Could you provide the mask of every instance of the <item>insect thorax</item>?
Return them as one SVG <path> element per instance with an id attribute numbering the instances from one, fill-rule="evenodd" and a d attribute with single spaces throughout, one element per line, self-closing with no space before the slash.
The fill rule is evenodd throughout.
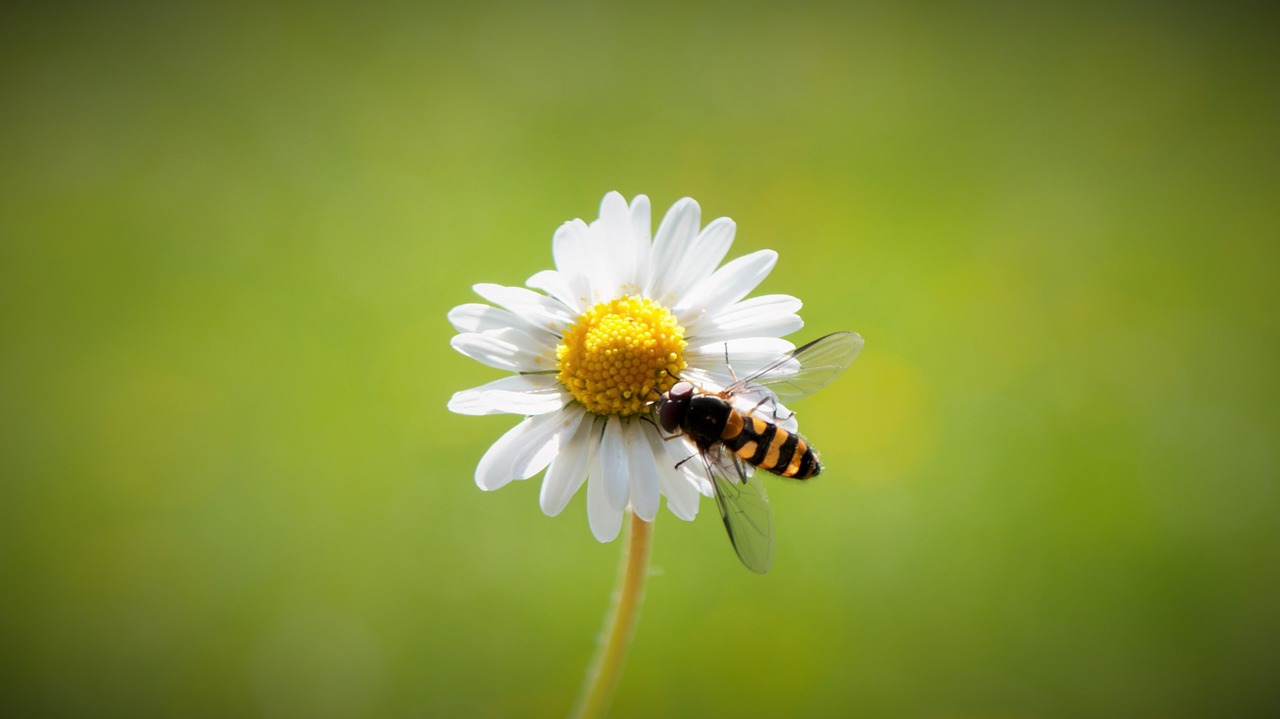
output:
<path id="1" fill-rule="evenodd" d="M 730 404 L 722 398 L 710 395 L 699 395 L 692 398 L 685 417 L 685 431 L 700 443 L 714 441 L 719 438 L 732 411 Z"/>

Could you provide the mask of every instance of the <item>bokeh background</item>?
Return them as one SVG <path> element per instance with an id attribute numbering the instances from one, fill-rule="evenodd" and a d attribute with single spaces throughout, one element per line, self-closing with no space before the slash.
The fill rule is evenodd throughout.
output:
<path id="1" fill-rule="evenodd" d="M 513 420 L 448 415 L 449 394 L 499 375 L 450 351 L 445 313 L 481 281 L 517 284 L 550 264 L 550 235 L 563 220 L 593 217 L 606 190 L 649 194 L 658 215 L 685 194 L 739 223 L 734 255 L 769 246 L 782 258 L 762 289 L 805 299 L 803 341 L 840 328 L 863 332 L 867 349 L 844 379 L 796 408 L 829 469 L 815 484 L 773 483 L 779 558 L 764 578 L 737 564 L 710 503 L 693 524 L 660 514 L 647 602 L 615 706 L 615 716 L 1123 717 L 1274 716 L 1280 705 L 1280 538 L 1277 441 L 1280 437 L 1280 95 L 1276 90 L 1276 22 L 1259 6 L 1170 3 L 476 3 L 455 10 L 431 4 L 85 3 L 7 4 L 0 22 L 0 395 L 3 714 L 13 716 L 507 717 L 564 715 L 575 695 L 611 591 L 621 546 L 592 539 L 581 495 L 555 520 L 537 510 L 538 479 L 483 494 L 472 481 L 476 459 Z"/>

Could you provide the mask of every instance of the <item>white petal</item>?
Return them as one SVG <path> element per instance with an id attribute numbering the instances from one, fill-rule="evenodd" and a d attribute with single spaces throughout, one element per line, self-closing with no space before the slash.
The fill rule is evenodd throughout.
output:
<path id="1" fill-rule="evenodd" d="M 647 247 L 651 238 L 651 211 L 649 198 L 644 195 L 637 195 L 630 204 L 630 213 L 633 230 L 637 236 L 643 238 Z"/>
<path id="2" fill-rule="evenodd" d="M 617 510 L 625 508 L 630 498 L 628 454 L 622 421 L 615 418 L 606 424 L 600 448 L 600 462 L 603 472 L 605 495 L 610 505 Z"/>
<path id="3" fill-rule="evenodd" d="M 530 431 L 530 448 L 513 459 L 512 469 L 515 478 L 521 480 L 528 479 L 543 471 L 557 454 L 559 446 L 559 435 L 566 430 L 566 417 L 562 412 L 528 418 L 535 421 L 546 418 L 545 422 L 538 424 L 538 432 Z"/>
<path id="4" fill-rule="evenodd" d="M 527 479 L 542 470 L 550 461 L 558 448 L 557 434 L 564 429 L 564 418 L 559 414 L 546 414 L 525 419 L 497 440 L 480 460 L 476 472 L 476 483 L 482 490 L 491 491 L 504 486 L 514 479 Z"/>
<path id="5" fill-rule="evenodd" d="M 468 415 L 483 415 L 507 413 L 526 415 L 536 415 L 559 410 L 569 402 L 570 397 L 554 374 L 541 374 L 537 375 L 517 375 L 506 377 L 475 388 L 455 393 L 448 404 L 448 409 L 456 413 Z"/>
<path id="6" fill-rule="evenodd" d="M 670 450 L 673 444 L 689 448 L 682 440 L 665 440 L 655 431 L 645 432 L 645 438 L 657 470 L 661 495 L 667 496 L 667 505 L 671 512 L 683 520 L 690 521 L 696 516 L 699 499 L 698 490 L 675 465 L 679 460 L 672 458 Z M 694 458 L 691 462 L 699 461 Z"/>
<path id="7" fill-rule="evenodd" d="M 615 245 L 609 249 L 614 251 L 618 250 L 620 245 L 627 244 L 622 241 L 630 237 L 632 228 L 630 210 L 624 197 L 615 190 L 606 194 L 601 203 L 599 218 L 597 223 L 593 223 L 597 228 L 606 232 L 607 239 Z"/>
<path id="8" fill-rule="evenodd" d="M 664 494 L 667 498 L 667 508 L 677 517 L 686 521 L 691 521 L 696 518 L 701 497 L 696 487 L 677 471 L 673 478 L 663 475 L 662 486 Z"/>
<path id="9" fill-rule="evenodd" d="M 798 331 L 804 327 L 804 320 L 797 314 L 788 314 L 759 319 L 753 322 L 717 327 L 712 331 L 698 338 L 704 340 L 719 340 L 736 338 L 746 336 L 786 336 Z"/>
<path id="10" fill-rule="evenodd" d="M 599 431 L 594 417 L 580 408 L 573 412 L 573 422 L 561 436 L 559 452 L 547 470 L 540 492 L 540 506 L 547 516 L 557 516 L 564 508 L 586 479 L 599 442 Z"/>
<path id="11" fill-rule="evenodd" d="M 691 322 L 699 316 L 714 315 L 740 300 L 757 287 L 769 274 L 777 260 L 777 253 L 771 250 L 761 250 L 730 261 L 705 280 L 700 282 L 676 304 L 673 310 L 684 321 Z"/>
<path id="12" fill-rule="evenodd" d="M 578 301 L 578 306 L 590 301 L 590 278 L 594 270 L 593 264 L 590 254 L 589 229 L 585 223 L 578 219 L 564 223 L 556 232 L 553 238 L 553 255 L 556 266 L 566 284 L 571 297 Z"/>
<path id="13" fill-rule="evenodd" d="M 668 298 L 667 306 L 678 305 L 678 301 L 707 282 L 727 253 L 733 241 L 736 227 L 732 219 L 718 218 L 707 225 L 688 248 L 685 255 L 676 266 L 659 269 L 670 274 L 669 282 L 674 294 Z"/>
<path id="14" fill-rule="evenodd" d="M 631 502 L 634 512 L 645 521 L 653 521 L 659 505 L 660 487 L 660 478 L 658 466 L 646 435 L 656 435 L 656 430 L 646 423 L 638 421 L 627 422 L 625 429 L 631 492 Z"/>
<path id="15" fill-rule="evenodd" d="M 744 337 L 785 336 L 803 327 L 803 320 L 795 313 L 803 306 L 800 300 L 789 295 L 775 294 L 751 298 L 738 303 L 713 316 L 700 316 L 686 325 L 686 337 L 691 342 L 702 344 L 720 340 Z"/>
<path id="16" fill-rule="evenodd" d="M 555 270 L 546 270 L 536 273 L 525 282 L 528 287 L 542 290 L 562 303 L 576 316 L 586 308 L 582 306 L 582 298 L 575 296 L 563 274 Z"/>
<path id="17" fill-rule="evenodd" d="M 521 321 L 509 312 L 489 305 L 477 303 L 467 303 L 453 308 L 448 314 L 448 319 L 458 332 L 482 332 L 497 329 L 502 329 L 519 326 Z"/>
<path id="18" fill-rule="evenodd" d="M 680 469 L 681 473 L 685 476 L 686 481 L 696 488 L 701 495 L 710 498 L 714 498 L 715 492 L 710 478 L 706 473 L 705 467 L 701 465 L 694 465 L 692 462 L 684 465 Z M 748 465 L 743 467 L 749 471 L 751 469 Z"/>
<path id="19" fill-rule="evenodd" d="M 616 538 L 620 530 L 623 517 L 622 511 L 611 506 L 606 496 L 604 484 L 605 471 L 602 461 L 602 452 L 597 451 L 592 466 L 591 474 L 587 482 L 587 505 L 589 524 L 593 535 L 601 542 L 609 542 Z"/>
<path id="20" fill-rule="evenodd" d="M 558 337 L 573 321 L 574 317 L 566 306 L 559 301 L 525 288 L 511 287 L 488 283 L 481 283 L 473 286 L 473 290 L 485 299 L 508 310 L 522 319 L 531 326 L 550 332 Z"/>
<path id="21" fill-rule="evenodd" d="M 451 346 L 461 353 L 491 367 L 514 372 L 544 372 L 555 368 L 555 347 L 544 340 L 535 338 L 523 330 L 508 328 L 476 333 L 462 333 L 451 338 Z"/>
<path id="22" fill-rule="evenodd" d="M 743 361 L 758 362 L 775 359 L 794 349 L 794 344 L 784 339 L 773 337 L 748 337 L 702 344 L 686 349 L 685 358 L 690 366 L 701 368 L 709 366 L 724 365 L 726 358 L 737 369 L 738 364 Z"/>
<path id="23" fill-rule="evenodd" d="M 626 204 L 620 195 L 616 195 L 620 203 L 607 203 L 608 207 L 601 205 L 601 225 L 606 225 L 606 208 L 610 215 L 607 224 L 613 247 L 607 260 L 615 267 L 615 278 L 618 284 L 614 295 L 639 295 L 643 292 L 650 254 L 650 237 L 648 233 L 648 214 L 647 197 L 640 203 L 644 209 L 643 227 L 636 227 L 636 208 Z"/>
<path id="24" fill-rule="evenodd" d="M 555 232 L 553 236 L 553 259 L 557 270 L 567 276 L 582 273 L 583 269 L 580 264 L 587 238 L 587 226 L 580 218 L 564 222 Z"/>
<path id="25" fill-rule="evenodd" d="M 602 200 L 599 218 L 590 225 L 590 250 L 593 270 L 590 278 L 593 291 L 593 302 L 626 294 L 625 285 L 634 284 L 634 277 L 637 260 L 628 205 L 622 195 L 616 192 L 609 192 Z"/>
<path id="26" fill-rule="evenodd" d="M 623 288 L 626 294 L 641 296 L 648 280 L 652 248 L 650 229 L 650 212 L 648 198 L 642 195 L 635 198 L 629 208 L 629 219 L 631 250 L 634 265 L 630 276 L 626 278 L 628 286 Z"/>
<path id="27" fill-rule="evenodd" d="M 643 295 L 648 283 L 650 275 L 652 248 L 650 229 L 650 210 L 648 197 L 639 194 L 630 205 L 630 220 L 635 264 L 632 276 L 628 280 L 631 285 L 625 288 L 625 294 L 637 296 Z"/>
<path id="28" fill-rule="evenodd" d="M 629 218 L 629 208 L 624 196 L 619 191 L 608 191 L 602 200 L 600 212 L 600 218 L 603 219 L 608 215 L 617 215 L 617 219 L 625 221 Z"/>
<path id="29" fill-rule="evenodd" d="M 699 460 L 693 457 L 698 453 L 696 447 L 684 436 L 669 438 L 657 436 L 651 443 L 655 450 L 655 455 L 658 459 L 660 465 L 674 471 L 678 471 L 677 465 L 684 463 L 695 463 Z M 657 454 L 657 450 L 662 450 L 661 454 Z"/>
<path id="30" fill-rule="evenodd" d="M 681 375 L 696 383 L 723 388 L 734 381 L 734 377 L 743 378 L 750 376 L 795 348 L 791 342 L 779 338 L 763 337 L 734 339 L 709 343 L 686 349 L 684 356 L 689 366 Z"/>
<path id="31" fill-rule="evenodd" d="M 711 276 L 724 259 L 733 243 L 733 236 L 737 231 L 737 225 L 727 217 L 717 217 L 700 232 L 679 266 L 675 268 L 678 278 L 678 288 L 694 287 Z"/>
<path id="32" fill-rule="evenodd" d="M 709 497 L 714 495 L 710 480 L 706 475 L 706 469 L 697 449 L 686 437 L 680 439 L 662 440 L 660 450 L 666 453 L 667 462 L 664 466 L 674 472 L 673 478 L 678 476 L 678 481 L 695 488 L 695 491 Z"/>
<path id="33" fill-rule="evenodd" d="M 662 475 L 662 487 L 663 493 L 667 498 L 667 507 L 674 515 L 683 520 L 690 521 L 696 518 L 701 497 L 697 487 L 686 478 L 682 472 L 675 470 L 671 473 Z"/>
<path id="34" fill-rule="evenodd" d="M 654 237 L 654 243 L 657 257 L 683 258 L 693 240 L 697 237 L 700 225 L 701 209 L 697 202 L 691 198 L 685 197 L 675 202 L 664 216 Z"/>
<path id="35" fill-rule="evenodd" d="M 700 222 L 700 206 L 690 198 L 683 198 L 675 203 L 665 215 L 654 237 L 649 283 L 646 287 L 646 295 L 669 307 L 676 290 L 674 269 L 682 266 L 684 258 L 696 239 Z"/>

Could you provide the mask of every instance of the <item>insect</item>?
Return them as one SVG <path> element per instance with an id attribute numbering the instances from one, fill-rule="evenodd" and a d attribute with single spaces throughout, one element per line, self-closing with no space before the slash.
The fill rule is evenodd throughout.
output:
<path id="1" fill-rule="evenodd" d="M 774 547 L 772 515 L 762 483 L 752 476 L 748 464 L 784 477 L 806 480 L 823 471 L 816 452 L 798 432 L 793 414 L 782 411 L 779 401 L 803 398 L 825 387 L 850 366 L 864 343 L 860 334 L 846 331 L 829 334 L 770 361 L 762 368 L 716 392 L 704 390 L 683 378 L 656 402 L 657 422 L 664 431 L 686 437 L 695 445 L 711 483 L 730 541 L 743 564 L 754 572 L 766 573 L 772 565 Z"/>

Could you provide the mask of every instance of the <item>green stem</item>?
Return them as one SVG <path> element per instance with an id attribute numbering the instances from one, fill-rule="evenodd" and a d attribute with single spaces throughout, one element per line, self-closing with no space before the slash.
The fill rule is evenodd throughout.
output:
<path id="1" fill-rule="evenodd" d="M 614 593 L 612 606 L 602 631 L 602 641 L 584 679 L 584 683 L 571 716 L 574 719 L 596 719 L 606 714 L 620 679 L 622 666 L 626 657 L 638 618 L 647 573 L 652 534 L 652 523 L 643 521 L 632 513 L 629 519 L 629 537 L 623 553 L 619 579 Z"/>

